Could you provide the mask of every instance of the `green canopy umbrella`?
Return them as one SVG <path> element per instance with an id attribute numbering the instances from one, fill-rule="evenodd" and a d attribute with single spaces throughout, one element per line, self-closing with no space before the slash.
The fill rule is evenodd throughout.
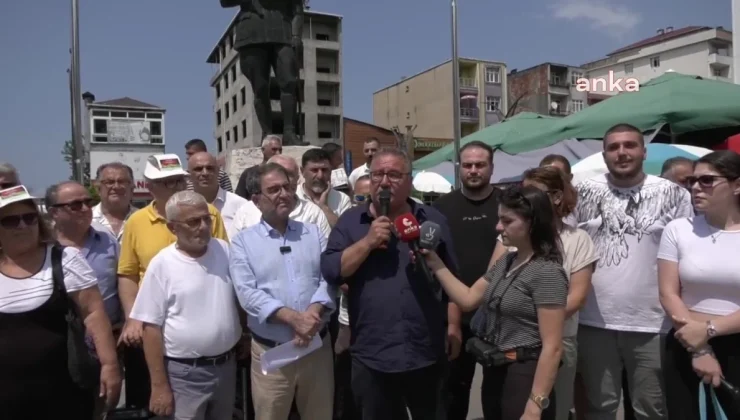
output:
<path id="1" fill-rule="evenodd" d="M 620 123 L 628 123 L 644 131 L 658 128 L 669 123 L 672 134 L 680 134 L 694 131 L 736 126 L 740 126 L 740 85 L 672 72 L 668 72 L 641 85 L 639 91 L 621 93 L 569 116 L 556 123 L 547 137 L 553 143 L 568 138 L 587 139 L 601 138 L 610 127 Z M 516 153 L 539 147 L 542 141 L 539 135 L 519 139 L 515 144 Z"/>
<path id="2" fill-rule="evenodd" d="M 541 137 L 537 134 L 549 132 L 551 127 L 561 119 L 528 112 L 524 112 L 507 119 L 464 137 L 460 142 L 461 146 L 473 141 L 481 141 L 494 148 L 510 153 L 509 147 L 521 138 L 539 138 L 544 143 L 549 137 Z M 435 166 L 442 162 L 452 161 L 454 154 L 454 145 L 450 144 L 412 163 L 415 170 L 424 170 Z M 540 149 L 534 140 L 529 150 Z"/>

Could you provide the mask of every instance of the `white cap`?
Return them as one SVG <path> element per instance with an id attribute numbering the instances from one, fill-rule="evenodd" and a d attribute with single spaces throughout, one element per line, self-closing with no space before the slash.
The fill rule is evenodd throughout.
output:
<path id="1" fill-rule="evenodd" d="M 189 174 L 183 168 L 179 157 L 175 154 L 163 154 L 159 155 L 153 155 L 148 158 L 147 161 L 144 173 L 145 179 L 154 180 L 177 176 L 188 176 Z"/>
<path id="2" fill-rule="evenodd" d="M 25 186 L 21 185 L 16 186 L 8 188 L 0 191 L 0 209 L 8 205 L 18 202 L 28 200 L 34 200 L 36 197 L 31 196 Z"/>

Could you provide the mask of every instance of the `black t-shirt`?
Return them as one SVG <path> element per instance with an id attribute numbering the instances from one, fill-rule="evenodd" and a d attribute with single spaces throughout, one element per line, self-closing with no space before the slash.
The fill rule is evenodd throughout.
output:
<path id="1" fill-rule="evenodd" d="M 433 204 L 447 219 L 450 227 L 453 244 L 458 261 L 458 268 L 461 281 L 470 287 L 486 273 L 496 242 L 498 235 L 496 228 L 498 221 L 498 199 L 500 192 L 496 187 L 492 193 L 483 200 L 475 201 L 464 196 L 460 190 L 453 191 L 437 199 Z M 463 319 L 469 321 L 471 314 Z"/>

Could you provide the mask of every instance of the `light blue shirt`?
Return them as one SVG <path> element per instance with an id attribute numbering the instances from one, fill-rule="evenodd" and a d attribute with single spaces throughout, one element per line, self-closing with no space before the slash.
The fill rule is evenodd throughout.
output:
<path id="1" fill-rule="evenodd" d="M 80 251 L 96 275 L 98 282 L 98 286 L 103 299 L 105 311 L 112 325 L 115 325 L 123 321 L 122 310 L 118 292 L 118 258 L 120 254 L 120 246 L 116 238 L 103 227 L 93 224 L 90 229 L 87 239 L 84 246 Z"/>
<path id="2" fill-rule="evenodd" d="M 303 313 L 312 303 L 320 303 L 327 309 L 324 313 L 324 322 L 328 321 L 330 313 L 337 308 L 333 297 L 337 295 L 336 289 L 328 285 L 321 274 L 320 263 L 321 254 L 326 248 L 327 240 L 319 231 L 318 226 L 290 220 L 284 236 L 261 219 L 260 223 L 239 232 L 231 241 L 230 272 L 238 300 L 248 315 L 248 328 L 256 335 L 278 343 L 285 343 L 296 338 L 291 326 L 267 320 L 278 310 L 284 307 Z M 290 251 L 286 252 L 286 247 L 290 247 Z"/>

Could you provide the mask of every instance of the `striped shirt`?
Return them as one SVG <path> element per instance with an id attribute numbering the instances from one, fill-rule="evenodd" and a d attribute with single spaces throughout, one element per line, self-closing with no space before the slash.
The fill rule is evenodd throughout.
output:
<path id="1" fill-rule="evenodd" d="M 516 252 L 510 252 L 503 256 L 483 277 L 489 282 L 481 307 L 485 318 L 485 339 L 498 347 L 501 352 L 523 347 L 534 348 L 542 345 L 539 329 L 537 310 L 538 306 L 553 305 L 565 307 L 568 293 L 568 278 L 561 264 L 538 258 L 532 260 L 507 274 L 516 256 Z"/>
<path id="2" fill-rule="evenodd" d="M 233 193 L 233 189 L 231 181 L 227 173 L 222 169 L 219 170 L 218 182 L 221 188 L 226 191 Z M 192 191 L 195 188 L 192 182 L 188 177 L 187 181 L 187 189 Z"/>

